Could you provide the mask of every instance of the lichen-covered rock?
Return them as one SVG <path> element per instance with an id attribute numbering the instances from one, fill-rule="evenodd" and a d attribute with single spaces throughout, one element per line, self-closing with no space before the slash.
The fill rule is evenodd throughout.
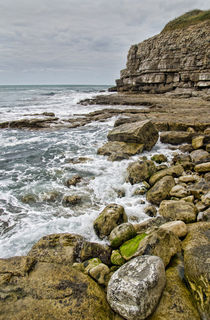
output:
<path id="1" fill-rule="evenodd" d="M 175 184 L 174 180 L 172 176 L 164 176 L 163 178 L 157 181 L 149 191 L 148 191 L 146 196 L 147 200 L 153 204 L 157 204 L 156 205 L 160 204 L 160 202 L 168 197 L 170 193 L 170 191 Z"/>
<path id="2" fill-rule="evenodd" d="M 182 200 L 178 201 L 174 200 L 165 200 L 161 202 L 159 210 L 160 215 L 167 218 L 174 220 L 180 220 L 186 222 L 184 223 L 189 223 L 195 221 L 197 215 L 196 211 L 196 207 L 191 203 Z"/>
<path id="3" fill-rule="evenodd" d="M 158 132 L 152 122 L 148 120 L 144 120 L 146 121 L 140 121 L 132 123 L 127 123 L 119 126 L 115 128 L 108 133 L 108 140 L 113 141 L 117 141 L 143 144 L 145 150 L 151 150 L 152 148 L 156 143 L 158 139 Z"/>
<path id="4" fill-rule="evenodd" d="M 128 219 L 123 207 L 120 205 L 115 204 L 111 204 L 107 206 L 106 206 L 102 212 L 100 214 L 95 220 L 93 225 L 95 231 L 98 236 L 102 239 L 110 234 L 113 229 L 117 226 L 128 221 Z"/>
<path id="5" fill-rule="evenodd" d="M 188 234 L 182 244 L 184 252 L 184 257 L 185 277 L 188 283 L 202 318 L 203 319 L 209 319 L 210 311 L 210 270 L 209 266 L 210 248 L 210 222 L 199 222 L 193 224 L 188 227 Z"/>
<path id="6" fill-rule="evenodd" d="M 184 267 L 177 257 L 174 257 L 170 266 L 166 271 L 166 286 L 164 290 L 159 303 L 155 311 L 147 320 L 187 320 L 191 319 L 196 320 L 201 320 L 198 312 L 194 305 L 191 295 L 184 283 L 183 278 L 183 273 Z"/>
<path id="7" fill-rule="evenodd" d="M 117 248 L 124 242 L 136 236 L 136 232 L 132 224 L 130 223 L 124 223 L 118 226 L 113 229 L 109 236 L 109 239 L 111 247 L 116 248 Z"/>
<path id="8" fill-rule="evenodd" d="M 121 245 L 120 249 L 120 253 L 125 260 L 130 260 L 135 254 L 138 249 L 140 242 L 147 236 L 146 233 L 141 233 L 143 234 L 138 235 L 135 237 L 127 241 L 123 244 Z"/>
<path id="9" fill-rule="evenodd" d="M 160 258 L 153 256 L 146 256 L 142 257 L 138 257 L 132 260 L 121 267 L 113 274 L 109 282 L 107 290 L 107 299 L 112 309 L 123 317 L 128 320 L 142 320 L 149 316 L 154 310 L 159 300 L 165 285 L 165 272 L 163 263 Z"/>
<path id="10" fill-rule="evenodd" d="M 135 143 L 129 143 L 117 141 L 110 141 L 106 143 L 103 146 L 98 149 L 97 153 L 101 155 L 104 155 L 109 156 L 109 160 L 112 160 L 118 158 L 116 157 L 120 157 L 126 159 L 131 156 L 142 153 L 144 145 L 143 144 Z"/>
<path id="11" fill-rule="evenodd" d="M 42 262 L 34 263 L 24 274 L 22 266 L 19 264 L 20 256 L 8 259 L 0 259 L 0 320 L 26 319 L 35 320 L 47 320 L 51 319 L 56 320 L 63 320 L 70 319 L 79 320 L 83 319 L 92 320 L 97 320 L 101 319 L 106 320 L 115 320 L 115 315 L 108 305 L 104 291 L 100 287 L 94 280 L 68 265 Z M 25 260 L 25 257 L 20 258 Z M 25 266 L 25 263 L 20 264 Z"/>
<path id="12" fill-rule="evenodd" d="M 130 164 L 129 165 L 127 169 L 127 176 L 126 180 L 132 184 L 135 184 L 141 182 L 150 178 L 157 170 L 155 165 L 153 161 L 147 160 L 138 160 L 140 161 L 136 161 Z"/>
<path id="13" fill-rule="evenodd" d="M 183 167 L 180 165 L 176 165 L 169 168 L 161 170 L 153 174 L 149 180 L 149 184 L 152 185 L 153 185 L 159 180 L 165 176 L 170 176 L 177 177 L 181 176 L 184 171 Z"/>
<path id="14" fill-rule="evenodd" d="M 120 266 L 124 264 L 127 261 L 121 256 L 123 255 L 121 255 L 119 250 L 113 250 L 112 252 L 111 259 L 111 263 L 114 265 Z"/>
<path id="15" fill-rule="evenodd" d="M 158 230 L 153 232 L 143 239 L 139 244 L 137 249 L 133 255 L 130 258 L 142 255 L 154 255 L 160 257 L 163 261 L 165 267 L 169 264 L 171 257 L 173 257 L 176 253 L 181 251 L 180 242 L 178 238 L 174 233 L 169 230 L 160 229 Z"/>
<path id="16" fill-rule="evenodd" d="M 186 236 L 187 232 L 187 228 L 186 224 L 182 221 L 170 221 L 172 222 L 168 222 L 160 226 L 160 229 L 168 230 L 173 232 L 176 236 L 181 237 L 182 237 Z"/>

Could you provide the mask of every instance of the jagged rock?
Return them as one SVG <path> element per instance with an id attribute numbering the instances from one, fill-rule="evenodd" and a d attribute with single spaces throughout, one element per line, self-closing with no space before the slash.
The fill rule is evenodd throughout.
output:
<path id="1" fill-rule="evenodd" d="M 113 274 L 109 282 L 107 290 L 107 299 L 112 309 L 123 317 L 128 320 L 139 320 L 144 319 L 150 315 L 154 310 L 159 300 L 165 285 L 165 273 L 164 266 L 160 258 L 153 256 L 145 256 L 143 257 L 138 257 L 132 260 L 121 267 Z"/>
<path id="2" fill-rule="evenodd" d="M 148 120 L 144 120 L 146 121 L 140 121 L 130 124 L 131 123 L 121 125 L 115 128 L 111 131 L 108 134 L 108 140 L 113 141 L 120 141 L 124 142 L 135 143 L 144 144 L 144 149 L 147 150 L 151 150 L 152 148 L 156 143 L 158 139 L 158 132 L 152 122 Z"/>
<path id="3" fill-rule="evenodd" d="M 187 320 L 191 319 L 196 320 L 201 320 L 198 312 L 194 305 L 194 302 L 190 293 L 184 283 L 183 278 L 183 273 L 184 267 L 182 262 L 176 257 L 174 257 L 170 266 L 166 271 L 166 286 L 164 290 L 159 303 L 155 311 L 148 319 L 149 320 Z"/>
<path id="4" fill-rule="evenodd" d="M 151 217 L 156 217 L 157 213 L 157 210 L 155 206 L 151 205 L 147 206 L 144 210 L 144 213 Z"/>
<path id="5" fill-rule="evenodd" d="M 169 30 L 168 26 L 159 34 L 131 47 L 128 54 L 127 59 L 126 69 L 121 71 L 120 79 L 116 81 L 118 91 L 128 91 L 152 93 L 163 93 L 172 91 L 172 94 L 184 97 L 190 97 L 194 94 L 198 94 L 207 91 L 210 85 L 209 80 L 210 79 L 208 61 L 206 57 L 208 51 L 209 29 L 209 20 L 208 11 L 204 11 L 194 10 L 193 13 L 189 12 L 175 20 L 181 22 L 178 27 L 175 23 Z M 183 25 L 181 21 L 185 21 Z M 187 127 L 191 126 L 190 123 Z"/>
<path id="6" fill-rule="evenodd" d="M 66 183 L 68 187 L 72 186 L 76 186 L 80 181 L 81 183 L 82 177 L 79 175 L 74 175 L 74 176 L 69 179 L 68 179 Z"/>
<path id="7" fill-rule="evenodd" d="M 202 149 L 197 149 L 199 150 L 195 150 L 190 153 L 190 156 L 192 160 L 195 164 L 200 164 L 198 163 L 206 162 L 210 160 L 210 156 L 208 152 Z"/>
<path id="8" fill-rule="evenodd" d="M 94 280 L 68 265 L 54 263 L 40 262 L 32 262 L 32 265 L 27 262 L 28 257 L 16 257 L 8 259 L 0 259 L 0 320 L 26 319 L 35 320 L 41 319 L 46 320 L 52 319 L 59 320 L 71 319 L 78 320 L 85 319 L 90 320 L 107 319 L 105 320 L 115 319 L 115 315 L 107 303 L 105 293 Z M 29 266 L 26 268 L 26 263 Z"/>
<path id="9" fill-rule="evenodd" d="M 175 184 L 173 177 L 169 176 L 164 176 L 163 178 L 157 181 L 149 191 L 148 191 L 146 196 L 147 200 L 153 204 L 157 204 L 156 205 L 160 204 L 160 202 L 168 197 L 170 193 L 170 191 Z"/>
<path id="10" fill-rule="evenodd" d="M 149 160 L 139 160 L 129 164 L 129 165 L 127 169 L 127 176 L 126 180 L 132 184 L 135 184 L 141 182 L 150 178 L 150 176 L 154 174 L 157 170 L 155 165 L 153 161 Z"/>
<path id="11" fill-rule="evenodd" d="M 184 171 L 183 167 L 180 165 L 176 165 L 169 168 L 161 170 L 153 174 L 149 180 L 149 184 L 152 185 L 153 185 L 159 180 L 165 176 L 170 176 L 177 177 L 181 176 Z"/>
<path id="12" fill-rule="evenodd" d="M 189 196 L 182 198 L 182 200 L 187 202 L 194 203 L 194 196 L 192 195 L 190 196 Z"/>
<path id="13" fill-rule="evenodd" d="M 165 155 L 161 154 L 156 154 L 152 156 L 151 159 L 153 161 L 159 164 L 163 162 L 167 162 L 167 157 Z"/>
<path id="14" fill-rule="evenodd" d="M 109 246 L 104 244 L 86 241 L 83 241 L 82 243 L 80 252 L 78 256 L 79 258 L 79 260 L 84 261 L 93 258 L 99 258 L 104 264 L 109 265 L 110 265 L 111 249 Z"/>
<path id="15" fill-rule="evenodd" d="M 193 134 L 189 132 L 173 131 L 170 131 L 166 132 L 161 132 L 160 136 L 160 140 L 162 143 L 166 143 L 174 145 L 178 145 L 184 143 L 191 143 L 193 135 Z"/>
<path id="16" fill-rule="evenodd" d="M 117 248 L 124 242 L 136 236 L 136 232 L 132 224 L 130 223 L 124 223 L 118 226 L 113 229 L 109 236 L 109 239 L 111 247 L 116 248 Z"/>
<path id="17" fill-rule="evenodd" d="M 179 154 L 175 156 L 174 157 L 172 160 L 174 164 L 178 165 L 178 164 L 182 165 L 182 167 L 186 170 L 192 170 L 194 166 L 194 165 L 191 160 L 191 157 L 189 155 L 183 154 Z"/>
<path id="18" fill-rule="evenodd" d="M 192 140 L 192 145 L 193 149 L 196 149 L 194 150 L 201 148 L 203 146 L 204 140 L 204 136 L 195 136 L 197 137 L 193 137 Z"/>
<path id="19" fill-rule="evenodd" d="M 160 229 L 168 230 L 172 232 L 178 237 L 182 237 L 186 236 L 187 232 L 187 228 L 186 224 L 182 221 L 177 221 L 179 220 L 175 221 L 168 222 L 160 226 Z"/>
<path id="20" fill-rule="evenodd" d="M 186 202 L 182 200 L 178 201 L 174 200 L 165 200 L 161 202 L 159 210 L 160 215 L 167 218 L 174 220 L 180 220 L 186 222 L 184 223 L 189 223 L 195 221 L 196 219 L 196 208 L 192 203 Z"/>
<path id="21" fill-rule="evenodd" d="M 189 192 L 184 186 L 180 185 L 175 185 L 170 191 L 170 196 L 179 198 L 183 198 L 189 195 Z"/>
<path id="22" fill-rule="evenodd" d="M 30 203 L 34 203 L 37 202 L 37 196 L 32 194 L 28 194 L 23 196 L 22 195 L 21 200 L 23 203 L 28 203 L 26 204 Z"/>
<path id="23" fill-rule="evenodd" d="M 144 145 L 143 144 L 133 143 L 129 143 L 117 141 L 110 141 L 106 143 L 103 146 L 98 149 L 97 153 L 101 155 L 105 155 L 109 156 L 109 160 L 113 160 L 119 158 L 126 159 L 131 156 L 142 153 Z"/>
<path id="24" fill-rule="evenodd" d="M 208 209 L 202 212 L 199 212 L 198 217 L 197 215 L 197 220 L 198 222 L 202 221 L 206 221 L 210 222 L 210 208 L 208 208 Z"/>
<path id="25" fill-rule="evenodd" d="M 119 205 L 115 204 L 111 204 L 107 206 L 106 206 L 102 212 L 100 213 L 99 217 L 95 219 L 94 224 L 94 229 L 97 235 L 102 239 L 110 234 L 113 229 L 117 226 L 125 222 L 127 222 L 128 219 L 123 207 Z"/>
<path id="26" fill-rule="evenodd" d="M 111 260 L 112 264 L 119 266 L 123 265 L 126 261 L 122 256 L 123 255 L 121 255 L 119 250 L 114 250 L 112 251 Z"/>
<path id="27" fill-rule="evenodd" d="M 134 257 L 142 255 L 154 255 L 160 257 L 163 261 L 164 265 L 167 266 L 170 261 L 171 257 L 175 255 L 176 253 L 181 251 L 180 242 L 178 238 L 174 233 L 169 230 L 160 229 L 158 230 L 153 232 L 147 236 L 141 241 L 140 241 L 136 250 L 131 256 L 131 253 L 128 260 Z M 122 254 L 122 246 L 121 245 L 120 251 Z M 123 254 L 121 255 L 125 258 Z"/>
<path id="28" fill-rule="evenodd" d="M 210 312 L 210 271 L 209 267 L 210 245 L 209 247 L 210 239 L 210 222 L 199 222 L 193 224 L 188 227 L 188 234 L 182 244 L 184 252 L 184 257 L 185 277 L 188 283 L 194 298 L 197 304 L 202 319 L 208 319 Z"/>
<path id="29" fill-rule="evenodd" d="M 197 164 L 194 169 L 195 169 L 196 172 L 202 173 L 209 172 L 210 170 L 210 162 L 206 162 L 206 163 Z"/>

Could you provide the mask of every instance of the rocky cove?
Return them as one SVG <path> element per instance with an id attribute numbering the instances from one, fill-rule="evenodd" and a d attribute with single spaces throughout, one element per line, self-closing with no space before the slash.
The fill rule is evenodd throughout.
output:
<path id="1" fill-rule="evenodd" d="M 61 124 L 67 127 L 83 126 L 94 121 L 102 122 L 118 114 L 113 128 L 108 134 L 106 142 L 95 151 L 103 157 L 108 156 L 108 161 L 122 161 L 134 156 L 138 157 L 127 166 L 126 181 L 132 185 L 136 185 L 134 198 L 144 194 L 150 204 L 144 208 L 149 218 L 141 223 L 129 220 L 124 207 L 115 203 L 108 204 L 98 215 L 92 224 L 99 239 L 105 239 L 107 244 L 88 241 L 80 235 L 71 233 L 52 234 L 42 237 L 25 256 L 0 259 L 0 319 L 96 319 L 125 319 L 178 320 L 199 319 L 208 320 L 210 315 L 209 287 L 210 215 L 209 207 L 210 201 L 209 187 L 210 183 L 210 132 L 208 88 L 199 96 L 185 91 L 177 96 L 177 91 L 170 96 L 166 94 L 124 93 L 99 96 L 93 99 L 83 101 L 84 106 L 88 104 L 127 106 L 120 109 L 107 107 L 78 117 Z M 176 152 L 171 160 L 162 154 L 156 154 L 149 158 L 140 154 L 155 147 L 158 139 Z M 17 122 L 2 124 L 2 129 L 12 125 L 22 129 L 52 129 L 48 120 L 40 125 Z M 70 187 L 80 183 L 81 176 L 72 176 L 67 183 Z M 74 205 L 80 198 L 64 199 Z M 119 190 L 119 197 L 123 197 L 123 190 Z M 61 126 L 53 117 L 51 121 Z M 43 115 L 48 118 L 54 115 Z"/>

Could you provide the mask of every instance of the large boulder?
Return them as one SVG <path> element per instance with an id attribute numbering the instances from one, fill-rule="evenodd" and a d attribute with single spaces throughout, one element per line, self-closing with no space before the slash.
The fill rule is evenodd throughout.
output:
<path id="1" fill-rule="evenodd" d="M 129 143 L 117 141 L 108 141 L 108 142 L 98 149 L 97 153 L 101 155 L 104 155 L 109 156 L 109 160 L 126 159 L 131 156 L 138 154 L 140 154 L 143 150 L 144 145 L 143 144 L 135 143 Z"/>
<path id="2" fill-rule="evenodd" d="M 106 206 L 102 212 L 100 214 L 95 220 L 93 225 L 95 231 L 98 236 L 102 239 L 109 235 L 114 228 L 119 225 L 128 221 L 128 219 L 123 207 L 121 205 L 115 204 L 111 204 L 107 206 Z"/>
<path id="3" fill-rule="evenodd" d="M 176 165 L 171 167 L 170 167 L 166 169 L 161 170 L 153 174 L 149 180 L 149 184 L 152 185 L 153 185 L 159 180 L 165 176 L 170 176 L 177 177 L 181 176 L 184 171 L 183 167 L 180 165 Z"/>
<path id="4" fill-rule="evenodd" d="M 184 143 L 191 143 L 192 139 L 192 138 L 194 134 L 190 132 L 178 131 L 167 131 L 165 132 L 161 132 L 160 139 L 161 142 L 164 143 L 168 143 L 174 145 L 176 145 Z"/>
<path id="5" fill-rule="evenodd" d="M 155 165 L 153 161 L 149 160 L 139 160 L 129 164 L 129 165 L 127 169 L 127 176 L 126 180 L 132 184 L 140 183 L 141 182 L 150 178 L 157 170 Z"/>
<path id="6" fill-rule="evenodd" d="M 188 234 L 182 244 L 182 247 L 184 251 L 184 257 L 185 277 L 188 283 L 199 310 L 202 319 L 209 319 L 210 311 L 210 270 L 209 266 L 210 248 L 210 222 L 199 222 L 188 226 Z"/>
<path id="7" fill-rule="evenodd" d="M 132 123 L 127 123 L 119 126 L 115 128 L 108 133 L 108 140 L 113 141 L 118 141 L 134 143 L 144 144 L 144 149 L 150 151 L 156 143 L 158 139 L 158 132 L 152 122 L 148 120 L 144 120 L 146 121 L 140 121 Z"/>
<path id="8" fill-rule="evenodd" d="M 191 203 L 181 200 L 180 201 L 174 200 L 163 200 L 160 205 L 159 212 L 163 217 L 168 218 L 172 220 L 180 220 L 186 222 L 184 223 L 189 223 L 195 221 L 197 215 L 196 211 L 196 207 Z"/>
<path id="9" fill-rule="evenodd" d="M 138 257 L 132 260 L 121 267 L 113 274 L 109 282 L 107 290 L 107 299 L 112 309 L 123 317 L 128 320 L 141 320 L 147 318 L 154 310 L 158 303 L 165 285 L 165 271 L 163 263 L 161 259 L 155 256 L 146 256 L 142 257 Z"/>
<path id="10" fill-rule="evenodd" d="M 155 311 L 148 319 L 149 320 L 200 320 L 199 314 L 193 303 L 191 295 L 184 283 L 183 278 L 183 265 L 179 259 L 174 257 L 170 266 L 166 271 L 166 286 L 164 290 L 160 301 Z"/>
<path id="11" fill-rule="evenodd" d="M 160 202 L 168 197 L 170 193 L 170 191 L 175 185 L 174 178 L 171 176 L 166 176 L 164 177 L 158 181 L 153 186 L 147 193 L 146 197 L 148 201 L 152 203 L 157 205 L 161 203 Z"/>
<path id="12" fill-rule="evenodd" d="M 107 319 L 105 320 L 115 319 L 115 315 L 107 303 L 105 293 L 94 280 L 68 265 L 54 263 L 38 262 L 27 257 L 15 257 L 8 259 L 0 259 L 0 320 L 28 319 L 33 320 L 64 320 L 68 319 L 81 320 L 81 319 L 92 320 Z"/>

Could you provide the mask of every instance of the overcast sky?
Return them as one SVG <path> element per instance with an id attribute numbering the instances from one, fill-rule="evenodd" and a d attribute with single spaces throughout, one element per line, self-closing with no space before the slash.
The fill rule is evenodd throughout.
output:
<path id="1" fill-rule="evenodd" d="M 114 84 L 115 79 L 119 78 L 120 70 L 125 68 L 127 53 L 131 45 L 142 41 L 160 32 L 168 21 L 186 12 L 196 8 L 208 10 L 208 1 L 202 0 L 0 0 L 0 84 Z"/>

